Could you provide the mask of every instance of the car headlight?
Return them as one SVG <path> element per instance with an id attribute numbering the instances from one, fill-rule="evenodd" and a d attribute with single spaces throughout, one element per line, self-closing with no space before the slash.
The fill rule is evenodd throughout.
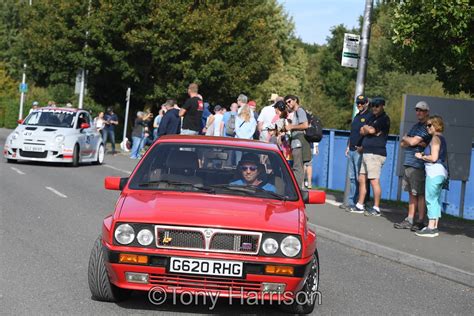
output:
<path id="1" fill-rule="evenodd" d="M 299 240 L 296 237 L 292 236 L 288 236 L 282 240 L 281 245 L 280 247 L 283 254 L 288 257 L 294 257 L 300 252 L 301 248 L 301 244 Z"/>
<path id="2" fill-rule="evenodd" d="M 65 138 L 65 136 L 63 135 L 58 135 L 55 137 L 55 141 L 58 143 L 60 143 L 64 142 Z"/>
<path id="3" fill-rule="evenodd" d="M 14 132 L 11 137 L 13 139 L 11 140 L 15 140 L 19 137 L 19 133 L 18 132 Z"/>
<path id="4" fill-rule="evenodd" d="M 120 224 L 116 229 L 114 235 L 116 240 L 121 244 L 125 245 L 129 244 L 133 241 L 135 237 L 135 233 L 133 228 L 131 225 L 127 224 Z"/>
<path id="5" fill-rule="evenodd" d="M 150 230 L 146 229 L 141 229 L 137 236 L 137 240 L 141 245 L 146 246 L 150 245 L 153 241 L 154 237 L 153 238 L 153 234 Z"/>
<path id="6" fill-rule="evenodd" d="M 274 254 L 277 252 L 279 247 L 278 243 L 275 239 L 271 238 L 266 238 L 262 245 L 262 248 L 265 254 Z"/>

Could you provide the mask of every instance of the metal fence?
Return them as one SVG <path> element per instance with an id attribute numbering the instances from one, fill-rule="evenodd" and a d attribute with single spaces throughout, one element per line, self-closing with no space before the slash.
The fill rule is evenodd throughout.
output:
<path id="1" fill-rule="evenodd" d="M 312 182 L 315 186 L 336 190 L 344 191 L 347 161 L 344 153 L 349 135 L 349 131 L 335 130 L 324 130 L 324 136 L 319 145 L 319 155 L 315 156 L 313 160 L 313 176 Z M 381 178 L 382 198 L 389 200 L 396 200 L 399 179 L 396 173 L 397 160 L 399 147 L 398 135 L 390 135 L 387 144 L 387 158 L 382 170 Z M 442 191 L 443 211 L 449 215 L 459 216 L 460 211 L 461 181 L 450 180 L 449 191 Z M 464 209 L 463 218 L 468 219 L 474 219 L 474 186 L 474 167 L 472 166 L 474 159 L 474 148 L 472 148 L 471 155 L 471 164 L 469 180 L 466 185 L 466 194 L 464 202 Z M 408 201 L 408 194 L 404 191 L 401 196 L 401 201 Z"/>

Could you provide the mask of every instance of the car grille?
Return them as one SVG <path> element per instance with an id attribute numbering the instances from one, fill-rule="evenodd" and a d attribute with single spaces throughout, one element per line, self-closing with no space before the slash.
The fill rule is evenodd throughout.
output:
<path id="1" fill-rule="evenodd" d="M 20 149 L 20 156 L 24 157 L 33 158 L 46 158 L 48 153 L 47 151 L 42 152 L 38 152 L 24 151 Z"/>
<path id="2" fill-rule="evenodd" d="M 164 275 L 154 274 L 150 274 L 149 283 L 155 286 L 159 286 L 165 289 L 174 289 L 179 288 L 179 290 L 191 290 L 207 292 L 213 291 L 218 292 L 223 295 L 236 296 L 241 296 L 252 292 L 257 293 L 261 292 L 262 285 L 260 282 L 235 279 L 230 279 L 214 277 L 192 276 L 188 276 L 169 274 Z"/>
<path id="3" fill-rule="evenodd" d="M 156 245 L 159 248 L 191 250 L 215 252 L 228 253 L 250 254 L 254 255 L 258 254 L 262 233 L 256 232 L 241 231 L 209 228 L 186 227 L 155 225 Z"/>

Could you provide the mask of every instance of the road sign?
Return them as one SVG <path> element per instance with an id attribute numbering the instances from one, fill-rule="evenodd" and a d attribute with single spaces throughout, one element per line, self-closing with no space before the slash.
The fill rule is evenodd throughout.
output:
<path id="1" fill-rule="evenodd" d="M 26 83 L 20 83 L 19 88 L 20 93 L 24 93 L 28 92 L 28 84 Z"/>
<path id="2" fill-rule="evenodd" d="M 344 36 L 344 42 L 341 63 L 341 65 L 345 67 L 356 68 L 358 67 L 359 54 L 359 50 L 360 36 L 355 34 L 345 33 Z"/>

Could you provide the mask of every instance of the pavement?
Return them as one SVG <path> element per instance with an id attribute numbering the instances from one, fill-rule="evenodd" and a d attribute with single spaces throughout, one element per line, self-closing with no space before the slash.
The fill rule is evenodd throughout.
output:
<path id="1" fill-rule="evenodd" d="M 374 254 L 381 257 L 413 267 L 474 288 L 474 221 L 441 218 L 439 226 L 440 234 L 437 238 L 427 238 L 419 237 L 408 229 L 400 230 L 393 227 L 393 223 L 400 222 L 406 215 L 406 210 L 399 207 L 388 206 L 382 204 L 382 217 L 368 217 L 361 214 L 349 213 L 337 207 L 341 204 L 342 196 L 328 193 L 326 206 L 310 206 L 307 213 L 310 221 L 314 226 L 319 236 Z"/>

